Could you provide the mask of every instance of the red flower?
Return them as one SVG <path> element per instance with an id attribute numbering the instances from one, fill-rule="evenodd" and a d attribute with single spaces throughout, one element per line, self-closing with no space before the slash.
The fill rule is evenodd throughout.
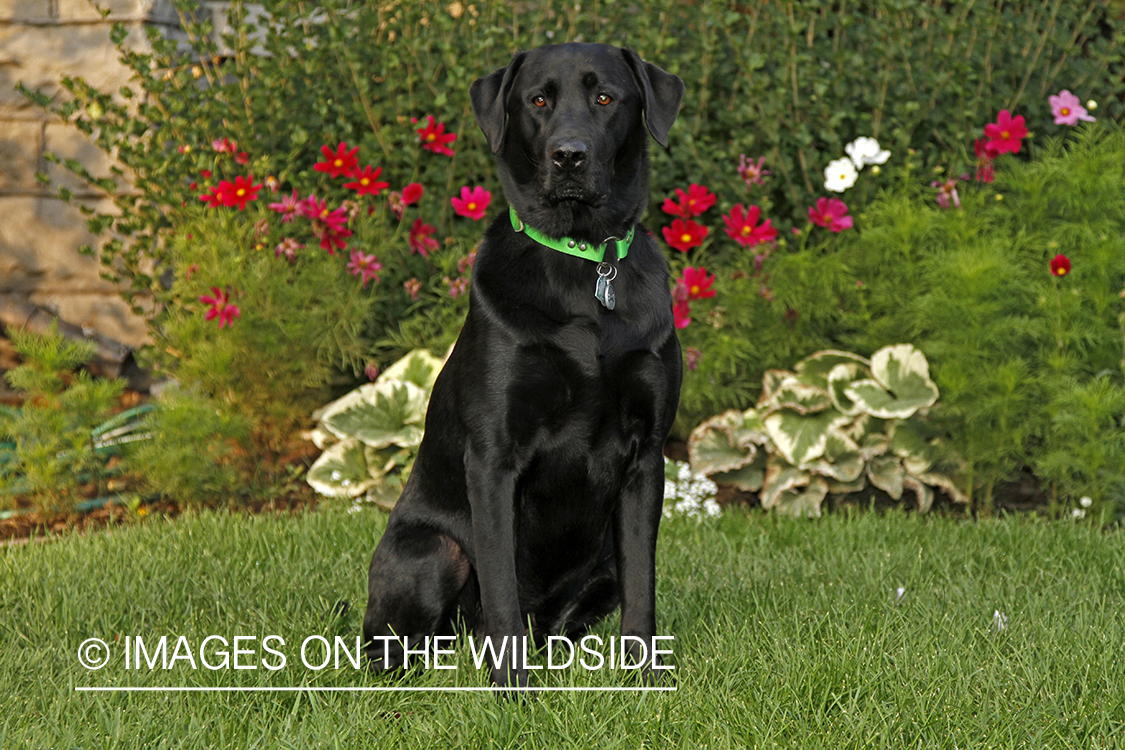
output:
<path id="1" fill-rule="evenodd" d="M 359 250 L 352 250 L 350 257 L 350 261 L 346 268 L 351 275 L 362 276 L 362 287 L 365 287 L 367 282 L 373 279 L 377 284 L 379 280 L 379 272 L 383 267 L 374 254 L 366 254 Z"/>
<path id="2" fill-rule="evenodd" d="M 353 169 L 358 166 L 358 147 L 348 150 L 345 142 L 340 142 L 335 152 L 329 145 L 322 145 L 321 150 L 326 160 L 314 164 L 314 170 L 327 173 L 332 178 L 349 175 Z"/>
<path id="3" fill-rule="evenodd" d="M 219 186 L 213 189 L 214 197 L 221 205 L 229 207 L 236 207 L 241 211 L 245 210 L 247 202 L 256 200 L 262 185 L 254 185 L 252 177 L 237 176 L 233 183 L 225 180 L 220 181 Z M 214 207 L 214 201 L 208 204 Z M 203 200 L 209 200 L 205 196 Z"/>
<path id="4" fill-rule="evenodd" d="M 667 243 L 672 247 L 686 253 L 691 248 L 701 245 L 708 233 L 707 227 L 698 224 L 690 219 L 686 220 L 678 218 L 673 220 L 671 226 L 663 228 L 663 235 Z"/>
<path id="5" fill-rule="evenodd" d="M 663 211 L 671 215 L 686 218 L 693 218 L 699 216 L 714 205 L 717 197 L 709 191 L 707 187 L 692 183 L 686 193 L 678 187 L 675 191 L 678 199 L 678 203 L 671 198 L 667 198 L 662 206 Z"/>
<path id="6" fill-rule="evenodd" d="M 456 141 L 457 135 L 452 133 L 445 133 L 445 123 L 436 123 L 433 115 L 427 115 L 427 125 L 418 131 L 423 148 L 427 149 L 435 153 L 453 157 L 454 153 L 446 144 Z"/>
<path id="7" fill-rule="evenodd" d="M 726 231 L 729 236 L 740 244 L 748 247 L 773 240 L 777 237 L 777 231 L 771 224 L 771 220 L 766 219 L 761 226 L 756 226 L 760 215 L 760 208 L 752 205 L 747 211 L 740 203 L 732 208 L 730 214 L 723 217 L 727 227 Z"/>
<path id="8" fill-rule="evenodd" d="M 329 210 L 326 201 L 320 201 L 313 194 L 298 203 L 295 212 L 310 219 L 314 222 L 314 228 L 318 231 L 325 230 L 335 232 L 345 231 L 344 228 L 348 220 L 346 208 L 342 206 L 334 210 Z"/>
<path id="9" fill-rule="evenodd" d="M 349 173 L 353 180 L 352 182 L 344 183 L 345 188 L 353 189 L 357 191 L 357 195 L 372 194 L 377 194 L 384 189 L 389 188 L 389 182 L 377 181 L 382 172 L 381 167 L 373 170 L 371 165 L 367 165 L 363 170 L 359 170 L 357 166 Z"/>
<path id="10" fill-rule="evenodd" d="M 210 306 L 205 318 L 208 322 L 218 317 L 220 330 L 228 324 L 233 325 L 233 319 L 240 317 L 240 311 L 238 307 L 229 303 L 229 293 L 216 287 L 210 287 L 214 297 L 203 295 L 198 300 Z"/>
<path id="11" fill-rule="evenodd" d="M 249 163 L 250 159 L 249 154 L 245 152 L 240 152 L 235 155 L 234 159 L 237 163 L 241 165 L 245 165 Z"/>
<path id="12" fill-rule="evenodd" d="M 225 204 L 223 202 L 224 195 L 218 187 L 212 187 L 206 192 L 200 195 L 199 199 L 207 203 L 208 207 L 215 208 Z"/>
<path id="13" fill-rule="evenodd" d="M 688 300 L 695 300 L 711 298 L 715 296 L 715 291 L 712 286 L 715 280 L 715 275 L 708 275 L 704 267 L 695 268 L 691 267 L 685 267 L 680 281 L 685 287 Z"/>
<path id="14" fill-rule="evenodd" d="M 421 198 L 424 192 L 423 186 L 419 183 L 415 182 L 409 184 L 402 189 L 401 197 L 404 206 L 412 205 L 418 202 Z"/>
<path id="15" fill-rule="evenodd" d="M 673 308 L 674 324 L 675 328 L 680 329 L 686 328 L 690 323 L 690 309 L 688 301 L 684 300 L 679 302 L 674 303 Z"/>
<path id="16" fill-rule="evenodd" d="M 1051 274 L 1055 276 L 1065 276 L 1071 271 L 1071 263 L 1068 257 L 1063 254 L 1057 254 L 1050 262 L 1049 266 Z"/>
<path id="17" fill-rule="evenodd" d="M 845 215 L 849 209 L 840 199 L 823 197 L 818 199 L 815 208 L 809 207 L 809 217 L 811 221 L 819 226 L 828 228 L 833 232 L 838 233 L 853 226 L 853 218 Z"/>
<path id="18" fill-rule="evenodd" d="M 321 234 L 319 246 L 330 254 L 334 256 L 337 249 L 343 250 L 347 247 L 345 239 L 353 235 L 352 230 L 345 229 L 335 230 L 331 228 L 324 228 Z"/>
<path id="19" fill-rule="evenodd" d="M 451 200 L 455 213 L 470 218 L 475 221 L 483 218 L 491 200 L 491 193 L 480 186 L 476 186 L 471 190 L 466 186 L 462 186 L 460 199 L 454 196 Z"/>
<path id="20" fill-rule="evenodd" d="M 420 217 L 415 219 L 410 230 L 409 241 L 412 252 L 416 252 L 426 258 L 429 252 L 437 249 L 439 245 L 437 239 L 428 236 L 436 232 L 436 227 L 424 223 Z"/>
<path id="21" fill-rule="evenodd" d="M 989 139 L 987 146 L 995 149 L 998 154 L 1010 152 L 1015 154 L 1020 151 L 1022 139 L 1028 135 L 1023 116 L 1017 116 L 1013 118 L 1008 110 L 1001 110 L 998 116 L 997 122 L 986 125 L 984 129 L 985 137 Z"/>
<path id="22" fill-rule="evenodd" d="M 994 181 L 994 171 L 993 162 L 999 155 L 999 153 L 989 140 L 982 138 L 974 140 L 974 150 L 977 161 L 976 181 L 980 181 L 990 183 Z"/>

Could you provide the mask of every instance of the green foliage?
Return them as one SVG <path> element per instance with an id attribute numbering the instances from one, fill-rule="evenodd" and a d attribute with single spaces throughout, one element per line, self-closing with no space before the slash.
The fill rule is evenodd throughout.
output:
<path id="1" fill-rule="evenodd" d="M 963 461 L 940 441 L 925 416 L 938 399 L 938 388 L 929 378 L 927 359 L 910 344 L 880 348 L 869 360 L 847 352 L 822 350 L 800 361 L 793 372 L 772 370 L 764 376 L 762 395 L 756 407 L 745 411 L 731 410 L 707 420 L 693 431 L 688 446 L 693 470 L 746 491 L 758 492 L 763 507 L 798 516 L 819 516 L 822 502 L 829 493 L 841 495 L 861 491 L 869 482 L 898 501 L 906 488 L 914 491 L 919 511 L 926 512 L 933 502 L 933 487 L 940 487 L 956 500 L 965 501 L 959 469 Z"/>
<path id="2" fill-rule="evenodd" d="M 141 477 L 146 492 L 175 501 L 183 507 L 230 504 L 242 497 L 248 486 L 245 462 L 250 435 L 249 421 L 197 394 L 176 389 L 164 396 L 142 424 L 149 438 L 135 444 L 128 456 L 128 467 Z"/>
<path id="3" fill-rule="evenodd" d="M 92 484 L 95 494 L 104 491 L 103 461 L 93 430 L 108 417 L 124 387 L 124 382 L 97 378 L 78 368 L 94 356 L 93 343 L 69 341 L 53 329 L 45 336 L 10 328 L 12 344 L 24 363 L 7 373 L 6 378 L 11 386 L 25 395 L 26 400 L 21 409 L 0 411 L 0 439 L 9 441 L 13 451 L 9 456 L 0 455 L 0 481 L 4 489 L 3 495 L 19 494 L 30 498 L 37 508 L 46 512 L 66 512 L 85 496 L 86 486 Z"/>
<path id="4" fill-rule="evenodd" d="M 425 419 L 430 393 L 443 362 L 424 349 L 412 352 L 379 376 L 375 382 L 362 386 L 317 411 L 314 416 L 319 425 L 310 437 L 324 452 L 308 471 L 307 481 L 317 492 L 330 497 L 362 498 L 387 509 L 393 507 L 408 477 L 422 439 Z"/>

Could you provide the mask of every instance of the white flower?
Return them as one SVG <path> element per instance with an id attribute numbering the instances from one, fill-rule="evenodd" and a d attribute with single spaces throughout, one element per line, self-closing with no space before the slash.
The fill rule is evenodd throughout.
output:
<path id="1" fill-rule="evenodd" d="M 999 631 L 1005 630 L 1008 626 L 1009 620 L 1006 615 L 998 610 L 994 610 L 993 621 L 993 626 Z"/>
<path id="2" fill-rule="evenodd" d="M 896 588 L 894 601 L 895 607 L 902 603 L 906 593 L 905 587 L 901 587 Z"/>
<path id="3" fill-rule="evenodd" d="M 1095 110 L 1098 106 L 1096 101 L 1092 99 L 1086 103 L 1086 108 L 1089 110 Z"/>
<path id="4" fill-rule="evenodd" d="M 881 150 L 877 141 L 870 137 L 860 137 L 845 146 L 845 151 L 858 171 L 866 165 L 879 165 L 885 163 L 890 155 L 889 151 Z"/>
<path id="5" fill-rule="evenodd" d="M 849 158 L 840 158 L 829 163 L 825 171 L 825 189 L 835 192 L 842 192 L 853 186 L 859 174 Z"/>
<path id="6" fill-rule="evenodd" d="M 1072 518 L 1079 519 L 1084 518 L 1086 514 L 1085 510 L 1077 508 L 1072 509 Z"/>
<path id="7" fill-rule="evenodd" d="M 1088 508 L 1092 506 L 1093 502 L 1092 498 L 1088 496 L 1083 496 L 1080 500 L 1080 505 L 1084 508 Z"/>

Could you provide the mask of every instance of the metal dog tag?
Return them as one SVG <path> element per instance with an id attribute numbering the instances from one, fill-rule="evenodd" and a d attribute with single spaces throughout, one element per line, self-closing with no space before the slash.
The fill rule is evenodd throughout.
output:
<path id="1" fill-rule="evenodd" d="M 603 306 L 612 311 L 615 307 L 615 293 L 611 284 L 611 280 L 616 277 L 616 268 L 609 264 L 604 263 L 599 263 L 597 268 L 598 278 L 596 285 L 595 296 Z"/>

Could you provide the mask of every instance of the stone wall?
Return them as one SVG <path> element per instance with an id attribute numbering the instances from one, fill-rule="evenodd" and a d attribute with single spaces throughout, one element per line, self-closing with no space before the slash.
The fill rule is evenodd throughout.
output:
<path id="1" fill-rule="evenodd" d="M 89 0 L 0 0 L 0 307 L 5 325 L 21 325 L 20 315 L 52 313 L 73 326 L 131 346 L 144 342 L 145 327 L 119 298 L 113 286 L 100 278 L 98 260 L 78 254 L 78 247 L 94 242 L 85 228 L 85 217 L 74 207 L 54 197 L 59 186 L 69 187 L 83 204 L 104 206 L 110 201 L 43 157 L 46 152 L 81 160 L 95 175 L 108 176 L 107 158 L 77 130 L 53 118 L 28 101 L 14 88 L 18 82 L 56 97 L 64 95 L 58 81 L 65 75 L 81 75 L 100 91 L 115 91 L 129 81 L 129 70 L 119 63 L 108 33 L 115 22 L 127 24 L 133 44 L 144 44 L 144 25 L 155 23 L 171 34 L 178 30 L 178 16 L 167 0 L 98 0 L 110 13 L 104 17 Z M 45 188 L 36 181 L 36 172 L 48 173 L 52 183 Z"/>

